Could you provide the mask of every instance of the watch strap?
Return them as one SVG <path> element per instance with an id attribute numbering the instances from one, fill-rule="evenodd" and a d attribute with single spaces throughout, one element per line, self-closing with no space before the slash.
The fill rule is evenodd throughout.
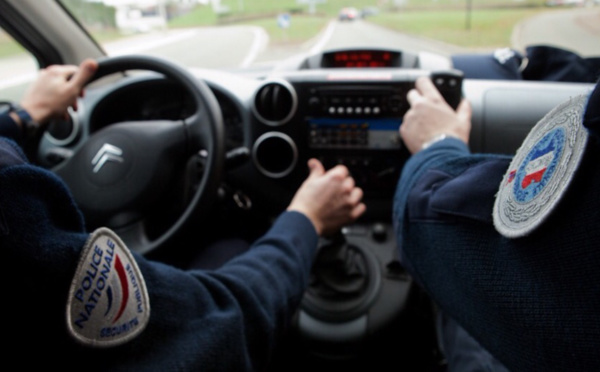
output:
<path id="1" fill-rule="evenodd" d="M 21 122 L 21 126 L 25 137 L 33 137 L 37 132 L 39 128 L 39 125 L 31 116 L 25 109 L 18 104 L 13 104 L 13 110 L 19 118 Z"/>

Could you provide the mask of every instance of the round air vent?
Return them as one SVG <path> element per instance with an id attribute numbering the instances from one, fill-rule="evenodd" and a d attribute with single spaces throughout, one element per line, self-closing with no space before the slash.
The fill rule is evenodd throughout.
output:
<path id="1" fill-rule="evenodd" d="M 261 173 L 272 178 L 280 178 L 285 176 L 292 172 L 297 162 L 298 157 L 298 153 L 296 145 L 290 137 L 284 134 L 277 132 L 268 132 L 259 137 L 255 143 L 252 153 L 255 164 Z"/>
<path id="2" fill-rule="evenodd" d="M 297 97 L 295 91 L 291 85 L 285 81 L 271 81 L 262 85 L 257 91 L 254 98 L 254 113 L 260 120 L 266 124 L 275 126 L 283 124 L 290 120 L 295 112 L 297 105 Z"/>

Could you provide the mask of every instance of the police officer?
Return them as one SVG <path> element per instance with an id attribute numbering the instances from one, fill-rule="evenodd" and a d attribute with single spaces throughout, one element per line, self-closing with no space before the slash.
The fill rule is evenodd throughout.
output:
<path id="1" fill-rule="evenodd" d="M 286 211 L 280 215 L 270 230 L 244 253 L 215 270 L 183 270 L 149 260 L 129 250 L 116 234 L 105 227 L 92 232 L 85 231 L 83 218 L 64 183 L 53 173 L 28 163 L 18 144 L 50 118 L 65 115 L 67 108 L 75 106 L 77 98 L 97 68 L 96 62 L 87 59 L 79 66 L 53 66 L 42 70 L 20 104 L 11 106 L 0 118 L 0 243 L 3 257 L 2 278 L 4 317 L 3 338 L 24 357 L 12 361 L 22 367 L 59 367 L 65 370 L 243 371 L 264 369 L 268 364 L 279 337 L 294 314 L 306 286 L 319 235 L 329 234 L 359 217 L 365 210 L 361 189 L 356 187 L 346 168 L 341 166 L 325 171 L 321 163 L 313 159 L 309 161 L 310 174 L 298 190 Z"/>
<path id="2" fill-rule="evenodd" d="M 441 315 L 441 344 L 451 371 L 509 370 L 514 371 L 600 371 L 600 319 L 597 314 L 600 303 L 600 260 L 598 219 L 600 208 L 600 173 L 598 166 L 600 147 L 597 129 L 600 124 L 600 89 L 596 86 L 592 93 L 572 98 L 547 114 L 532 130 L 514 157 L 470 153 L 468 147 L 471 113 L 469 102 L 463 100 L 455 112 L 445 102 L 429 79 L 421 77 L 407 97 L 411 106 L 400 129 L 400 134 L 412 155 L 404 167 L 397 189 L 394 204 L 395 226 L 402 262 L 439 307 Z"/>

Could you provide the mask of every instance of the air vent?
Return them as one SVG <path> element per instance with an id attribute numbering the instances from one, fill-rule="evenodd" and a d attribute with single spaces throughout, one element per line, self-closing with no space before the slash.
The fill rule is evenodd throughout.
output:
<path id="1" fill-rule="evenodd" d="M 281 178 L 286 176 L 291 173 L 296 165 L 298 158 L 298 151 L 295 143 L 290 137 L 282 133 L 276 132 L 269 132 L 264 134 L 256 140 L 252 153 L 255 164 L 261 173 L 269 177 L 276 178 Z"/>
<path id="2" fill-rule="evenodd" d="M 274 126 L 281 125 L 289 121 L 295 112 L 297 104 L 297 98 L 293 87 L 288 83 L 284 81 L 272 81 L 264 84 L 257 90 L 254 101 L 254 110 L 255 114 L 260 120 L 266 124 Z"/>

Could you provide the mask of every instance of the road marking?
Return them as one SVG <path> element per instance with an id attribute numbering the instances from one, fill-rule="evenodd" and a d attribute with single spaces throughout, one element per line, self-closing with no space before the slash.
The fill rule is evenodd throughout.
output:
<path id="1" fill-rule="evenodd" d="M 239 66 L 243 68 L 250 66 L 254 61 L 262 50 L 265 48 L 269 41 L 269 36 L 263 28 L 257 27 L 252 27 L 252 32 L 254 35 L 253 41 L 249 53 Z"/>
<path id="2" fill-rule="evenodd" d="M 318 53 L 322 50 L 323 50 L 326 44 L 328 43 L 332 36 L 335 29 L 335 23 L 334 21 L 330 21 L 323 35 L 319 40 L 310 50 L 310 55 L 313 55 Z"/>

